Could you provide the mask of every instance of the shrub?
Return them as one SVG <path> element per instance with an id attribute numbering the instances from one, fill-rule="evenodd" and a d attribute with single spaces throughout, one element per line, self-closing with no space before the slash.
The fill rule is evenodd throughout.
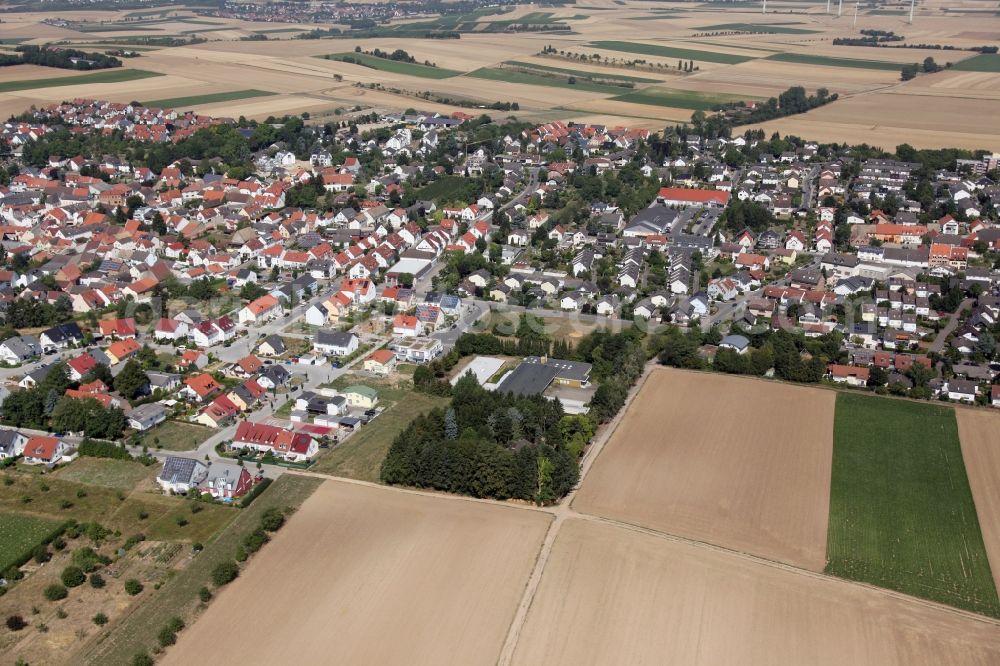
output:
<path id="1" fill-rule="evenodd" d="M 6 620 L 6 625 L 8 629 L 15 632 L 21 630 L 27 626 L 27 624 L 21 615 L 15 615 L 17 614 L 9 616 Z"/>
<path id="2" fill-rule="evenodd" d="M 61 509 L 65 510 L 69 509 L 73 507 L 73 503 L 66 499 L 62 499 L 64 500 L 61 500 L 59 505 Z"/>
<path id="3" fill-rule="evenodd" d="M 201 504 L 197 503 L 192 503 L 190 507 L 191 513 L 194 514 L 201 512 L 203 510 L 203 506 Z"/>
<path id="4" fill-rule="evenodd" d="M 76 494 L 77 498 L 81 499 L 87 497 L 87 492 L 83 489 L 78 489 Z"/>
<path id="5" fill-rule="evenodd" d="M 59 608 L 56 612 L 56 617 L 59 619 L 64 619 L 69 616 L 63 608 Z"/>
<path id="6" fill-rule="evenodd" d="M 204 603 L 208 603 L 212 598 L 212 594 L 207 587 L 203 586 L 199 591 L 199 596 L 200 600 Z"/>
<path id="7" fill-rule="evenodd" d="M 169 628 L 171 627 L 164 627 L 159 633 L 157 637 L 158 642 L 161 647 L 166 647 L 176 643 L 176 633 Z"/>
<path id="8" fill-rule="evenodd" d="M 58 551 L 63 551 L 66 547 L 66 541 L 61 537 L 56 537 L 52 542 L 52 546 Z"/>
<path id="9" fill-rule="evenodd" d="M 180 527 L 185 527 L 188 523 L 188 522 L 186 518 L 182 516 L 176 516 L 175 519 L 176 524 Z"/>
<path id="10" fill-rule="evenodd" d="M 249 555 L 244 547 L 241 545 L 236 548 L 234 557 L 236 561 L 241 563 L 246 561 Z"/>
<path id="11" fill-rule="evenodd" d="M 106 614 L 100 612 L 93 616 L 92 621 L 96 626 L 102 626 L 106 624 L 109 620 Z"/>
<path id="12" fill-rule="evenodd" d="M 110 563 L 110 559 L 104 556 L 99 555 L 93 548 L 85 546 L 73 551 L 72 558 L 73 563 L 85 572 L 89 573 L 97 569 L 99 565 L 103 564 L 105 565 Z"/>
<path id="13" fill-rule="evenodd" d="M 59 584 L 52 584 L 45 588 L 44 593 L 45 598 L 50 601 L 56 601 L 64 599 L 68 596 L 68 592 L 67 588 Z"/>
<path id="14" fill-rule="evenodd" d="M 150 657 L 148 653 L 144 652 L 140 652 L 135 654 L 131 662 L 131 666 L 154 666 L 154 660 Z"/>
<path id="15" fill-rule="evenodd" d="M 168 622 L 167 627 L 173 632 L 177 633 L 185 628 L 185 624 L 182 618 L 178 616 L 173 616 Z"/>
<path id="16" fill-rule="evenodd" d="M 254 553 L 260 550 L 269 540 L 267 533 L 262 529 L 258 529 L 247 535 L 243 542 L 244 547 L 248 553 Z"/>
<path id="17" fill-rule="evenodd" d="M 239 505 L 244 508 L 249 506 L 272 482 L 270 478 L 265 478 L 255 485 L 240 501 Z"/>
<path id="18" fill-rule="evenodd" d="M 127 594 L 133 596 L 137 595 L 143 591 L 143 586 L 139 580 L 133 578 L 126 580 L 124 584 L 124 588 Z"/>
<path id="19" fill-rule="evenodd" d="M 278 530 L 283 526 L 285 519 L 281 511 L 277 507 L 272 507 L 263 512 L 260 523 L 261 528 L 269 532 L 273 532 Z"/>
<path id="20" fill-rule="evenodd" d="M 144 510 L 140 510 L 138 513 L 138 519 L 141 520 L 146 520 L 149 516 L 148 512 Z"/>
<path id="21" fill-rule="evenodd" d="M 66 567 L 61 574 L 61 580 L 64 585 L 69 588 L 76 587 L 83 584 L 86 580 L 86 576 L 81 568 L 76 566 L 71 565 Z"/>
<path id="22" fill-rule="evenodd" d="M 227 584 L 236 578 L 239 574 L 239 568 L 235 561 L 224 561 L 216 565 L 212 572 L 212 581 L 217 587 L 221 587 Z"/>
<path id="23" fill-rule="evenodd" d="M 39 544 L 32 550 L 32 556 L 35 562 L 39 564 L 42 564 L 50 560 L 50 555 L 47 546 L 44 544 Z"/>
<path id="24" fill-rule="evenodd" d="M 98 573 L 94 573 L 89 576 L 89 580 L 91 587 L 97 589 L 101 589 L 105 587 L 106 583 L 102 576 Z"/>

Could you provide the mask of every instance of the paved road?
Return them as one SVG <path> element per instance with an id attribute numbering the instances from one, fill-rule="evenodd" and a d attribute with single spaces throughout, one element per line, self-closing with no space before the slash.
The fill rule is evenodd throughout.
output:
<path id="1" fill-rule="evenodd" d="M 958 325 L 960 316 L 963 311 L 972 307 L 974 303 L 974 299 L 970 298 L 966 298 L 961 303 L 955 313 L 951 315 L 948 322 L 938 333 L 935 339 L 929 347 L 929 351 L 939 353 L 943 351 L 949 335 L 955 330 Z"/>

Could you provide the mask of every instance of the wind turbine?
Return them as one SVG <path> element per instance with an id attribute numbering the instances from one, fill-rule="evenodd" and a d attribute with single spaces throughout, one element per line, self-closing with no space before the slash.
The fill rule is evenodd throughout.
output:
<path id="1" fill-rule="evenodd" d="M 826 14 L 829 15 L 830 11 L 830 0 L 827 0 L 826 7 Z"/>
<path id="2" fill-rule="evenodd" d="M 908 23 L 912 25 L 913 21 L 914 11 L 915 0 L 911 0 L 911 5 L 909 15 L 909 19 Z"/>
<path id="3" fill-rule="evenodd" d="M 857 0 L 856 3 L 854 14 L 853 23 L 852 25 L 856 27 L 858 14 L 858 9 L 860 0 Z"/>
<path id="4" fill-rule="evenodd" d="M 762 14 L 766 14 L 766 0 L 763 0 L 762 9 Z"/>
<path id="5" fill-rule="evenodd" d="M 838 18 L 840 18 L 842 14 L 842 10 L 843 0 L 839 0 L 838 11 Z"/>

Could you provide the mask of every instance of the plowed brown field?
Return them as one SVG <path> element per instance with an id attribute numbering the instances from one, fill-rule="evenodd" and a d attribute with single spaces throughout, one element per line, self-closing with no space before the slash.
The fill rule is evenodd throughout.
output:
<path id="1" fill-rule="evenodd" d="M 624 421 L 596 462 L 573 503 L 577 510 L 711 543 L 819 571 L 824 569 L 832 457 L 832 430 L 835 394 L 827 391 L 726 376 L 657 369 L 630 407 Z"/>
<path id="2" fill-rule="evenodd" d="M 979 619 L 870 588 L 677 541 L 595 521 L 569 520 L 560 529 L 512 661 L 518 666 L 608 664 L 674 664 L 688 666 L 742 665 L 889 666 L 991 665 L 1000 663 L 1000 631 L 993 620 Z"/>
<path id="3" fill-rule="evenodd" d="M 1000 415 L 979 410 L 957 409 L 956 413 L 964 462 L 972 491 L 978 517 L 994 580 L 1000 590 Z"/>
<path id="4" fill-rule="evenodd" d="M 545 513 L 330 481 L 321 486 L 251 563 L 240 578 L 223 591 L 197 623 L 182 633 L 176 647 L 169 649 L 163 664 L 397 664 L 438 666 L 442 664 L 494 664 L 551 518 Z"/>

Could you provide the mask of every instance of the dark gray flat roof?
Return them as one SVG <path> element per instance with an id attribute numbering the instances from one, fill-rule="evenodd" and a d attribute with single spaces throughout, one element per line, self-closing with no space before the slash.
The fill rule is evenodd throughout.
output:
<path id="1" fill-rule="evenodd" d="M 540 394 L 549 386 L 557 374 L 557 369 L 546 365 L 525 362 L 521 364 L 497 387 L 497 391 L 510 393 L 521 396 Z"/>

